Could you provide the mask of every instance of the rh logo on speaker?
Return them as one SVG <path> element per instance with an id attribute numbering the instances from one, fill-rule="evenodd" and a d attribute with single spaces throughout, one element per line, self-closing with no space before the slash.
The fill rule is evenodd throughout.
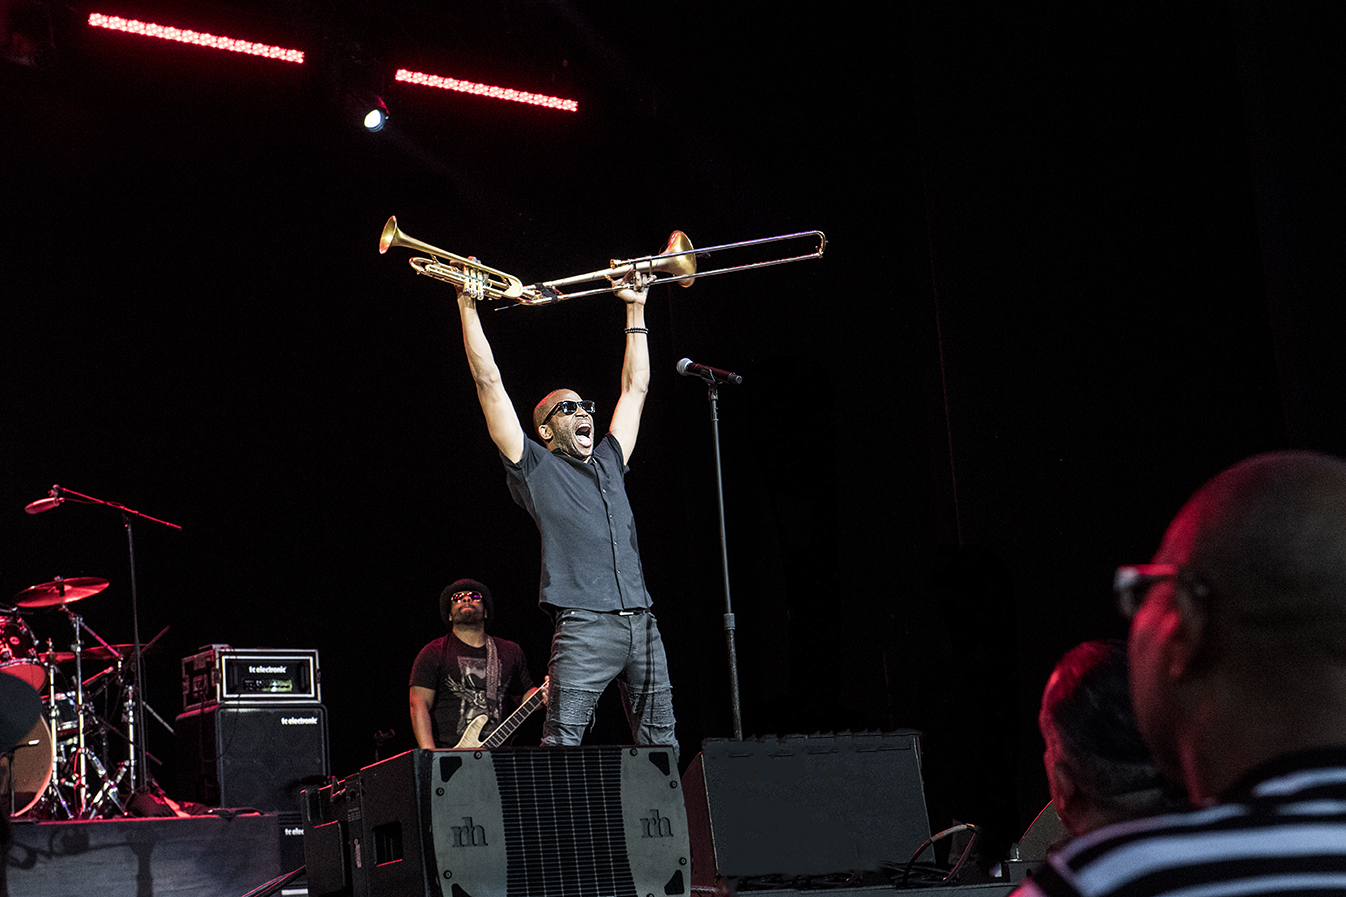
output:
<path id="1" fill-rule="evenodd" d="M 464 826 L 452 826 L 454 841 L 453 847 L 482 846 L 487 846 L 485 831 L 483 825 L 474 825 L 472 817 L 463 817 Z"/>
<path id="2" fill-rule="evenodd" d="M 641 838 L 648 838 L 655 837 L 660 838 L 673 836 L 672 827 L 672 822 L 670 818 L 661 816 L 657 809 L 650 809 L 650 817 L 644 817 L 640 820 L 645 828 Z"/>

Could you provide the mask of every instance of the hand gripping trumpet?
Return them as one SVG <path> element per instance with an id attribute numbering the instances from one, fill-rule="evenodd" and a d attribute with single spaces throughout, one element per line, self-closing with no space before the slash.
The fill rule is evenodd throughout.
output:
<path id="1" fill-rule="evenodd" d="M 662 252 L 650 256 L 611 262 L 611 267 L 575 276 L 540 282 L 526 287 L 517 278 L 409 237 L 399 230 L 394 216 L 385 224 L 379 244 L 379 253 L 386 253 L 390 247 L 405 247 L 426 253 L 430 258 L 414 257 L 409 262 L 416 272 L 454 285 L 479 298 L 508 301 L 518 305 L 545 305 L 576 297 L 609 292 L 613 286 L 633 273 L 641 274 L 646 284 L 673 280 L 687 288 L 698 278 L 822 257 L 826 246 L 826 238 L 822 231 L 807 231 L 695 249 L 684 233 L 674 230 Z M 696 256 L 767 244 L 808 240 L 809 247 L 796 254 L 701 271 L 697 270 Z M 562 294 L 558 287 L 607 280 L 607 285 Z"/>

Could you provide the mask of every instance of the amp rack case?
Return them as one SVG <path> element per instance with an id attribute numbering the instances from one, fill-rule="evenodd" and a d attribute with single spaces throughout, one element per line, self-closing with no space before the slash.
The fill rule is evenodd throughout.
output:
<path id="1" fill-rule="evenodd" d="M 219 704 L 321 703 L 319 651 L 304 649 L 236 649 L 226 645 L 211 645 L 182 660 L 183 711 L 188 712 Z"/>

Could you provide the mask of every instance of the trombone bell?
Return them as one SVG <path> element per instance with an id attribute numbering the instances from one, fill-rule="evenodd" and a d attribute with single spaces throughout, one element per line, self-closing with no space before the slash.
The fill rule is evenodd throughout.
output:
<path id="1" fill-rule="evenodd" d="M 549 288 L 604 279 L 615 281 L 625 277 L 633 271 L 651 278 L 658 274 L 669 275 L 664 279 L 675 279 L 683 287 L 691 287 L 696 275 L 696 252 L 687 236 L 678 229 L 671 233 L 665 248 L 656 255 L 621 261 L 613 260 L 609 268 L 561 279 L 542 282 L 535 286 Z M 562 298 L 571 298 L 575 296 L 608 291 L 612 287 L 605 287 L 594 290 L 562 296 Z"/>
<path id="2" fill-rule="evenodd" d="M 693 247 L 689 239 L 683 232 L 675 230 L 670 236 L 665 249 L 656 255 L 622 261 L 614 261 L 609 268 L 580 275 L 535 284 L 532 289 L 548 289 L 604 279 L 618 279 L 634 271 L 651 276 L 650 283 L 673 279 L 686 288 L 697 278 L 782 264 L 821 257 L 826 247 L 826 237 L 822 231 L 808 231 L 714 246 L 698 250 Z M 696 255 L 766 244 L 808 240 L 813 247 L 795 254 L 697 272 Z M 609 285 L 560 295 L 551 301 L 608 292 L 613 288 Z"/>
<path id="3" fill-rule="evenodd" d="M 670 236 L 667 244 L 659 255 L 670 256 L 654 266 L 654 270 L 668 274 L 677 279 L 678 284 L 683 287 L 689 287 L 693 284 L 696 271 L 696 257 L 690 240 L 681 230 L 674 230 Z"/>

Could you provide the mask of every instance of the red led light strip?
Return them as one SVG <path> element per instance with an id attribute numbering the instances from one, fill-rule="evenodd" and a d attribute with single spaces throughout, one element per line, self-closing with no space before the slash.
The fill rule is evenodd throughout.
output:
<path id="1" fill-rule="evenodd" d="M 115 16 L 92 13 L 88 19 L 88 25 L 137 35 L 175 41 L 215 49 L 258 56 L 299 64 L 304 62 L 304 51 L 237 39 Z M 578 101 L 524 91 L 399 69 L 394 78 L 398 81 L 571 112 L 578 112 Z"/>
<path id="2" fill-rule="evenodd" d="M 523 103 L 572 112 L 578 111 L 578 101 L 494 86 L 399 69 L 395 75 L 395 80 L 415 84 L 477 95 L 490 98 Z"/>
<path id="3" fill-rule="evenodd" d="M 302 64 L 304 60 L 304 51 L 290 49 L 151 23 L 94 13 L 89 16 L 88 25 L 144 36 L 180 42 L 221 50 L 269 58 L 292 63 Z"/>

